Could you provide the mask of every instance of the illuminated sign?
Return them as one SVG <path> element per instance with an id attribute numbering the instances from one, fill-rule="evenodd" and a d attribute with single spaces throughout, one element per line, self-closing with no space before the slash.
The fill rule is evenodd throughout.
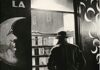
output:
<path id="1" fill-rule="evenodd" d="M 12 1 L 12 7 L 14 7 L 25 8 L 24 2 L 22 1 L 21 1 L 17 4 L 16 5 L 17 1 L 13 0 Z"/>

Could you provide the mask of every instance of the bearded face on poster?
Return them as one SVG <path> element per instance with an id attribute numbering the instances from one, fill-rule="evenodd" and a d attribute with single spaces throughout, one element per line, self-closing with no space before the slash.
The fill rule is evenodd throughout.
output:
<path id="1" fill-rule="evenodd" d="M 13 26 L 15 23 L 17 21 L 24 18 L 25 17 L 14 17 L 16 18 L 11 18 L 6 20 L 0 24 L 0 61 L 1 61 L 9 65 L 15 65 L 18 61 L 17 57 L 16 57 L 15 53 L 17 49 L 16 48 L 16 41 L 18 37 L 13 33 Z"/>

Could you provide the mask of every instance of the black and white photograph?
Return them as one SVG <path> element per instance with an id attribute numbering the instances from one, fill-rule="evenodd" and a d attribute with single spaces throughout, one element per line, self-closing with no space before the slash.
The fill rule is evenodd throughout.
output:
<path id="1" fill-rule="evenodd" d="M 100 66 L 100 15 L 100 0 L 0 0 L 0 70 L 99 70 Z"/>

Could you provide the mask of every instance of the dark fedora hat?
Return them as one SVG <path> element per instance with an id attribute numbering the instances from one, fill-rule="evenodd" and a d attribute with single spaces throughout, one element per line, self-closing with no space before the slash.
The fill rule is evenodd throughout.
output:
<path id="1" fill-rule="evenodd" d="M 59 32 L 58 33 L 56 38 L 58 39 L 61 38 L 68 38 L 68 37 L 65 31 L 61 31 Z"/>

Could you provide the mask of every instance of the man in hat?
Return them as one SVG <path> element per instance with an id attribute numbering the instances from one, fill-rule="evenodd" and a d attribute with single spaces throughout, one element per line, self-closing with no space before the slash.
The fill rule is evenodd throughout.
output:
<path id="1" fill-rule="evenodd" d="M 78 46 L 71 44 L 66 41 L 66 37 L 67 39 L 68 37 L 65 31 L 60 31 L 57 36 L 58 42 L 56 46 L 51 50 L 51 54 L 48 62 L 48 69 L 51 70 L 81 70 L 83 65 L 85 64 L 85 60 L 81 51 Z"/>

